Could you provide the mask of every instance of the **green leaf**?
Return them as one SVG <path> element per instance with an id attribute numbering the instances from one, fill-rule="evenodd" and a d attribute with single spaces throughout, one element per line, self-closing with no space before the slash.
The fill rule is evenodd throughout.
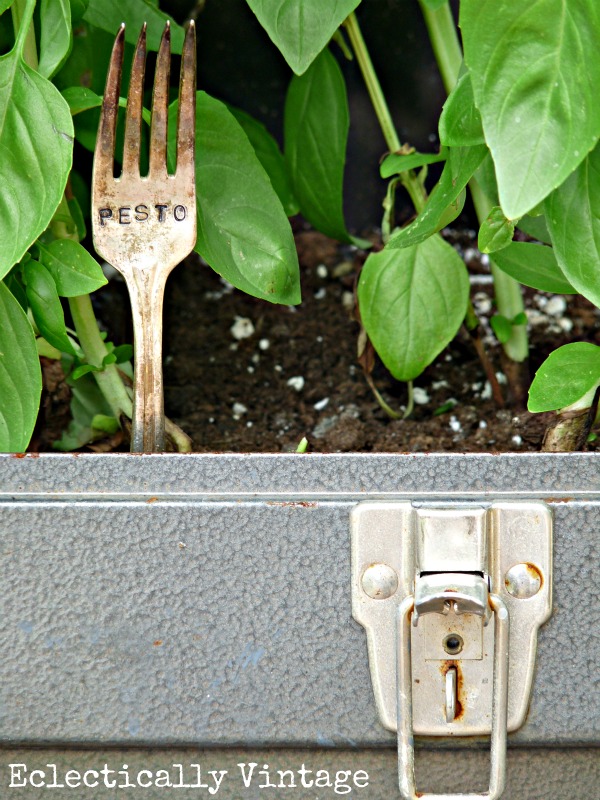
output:
<path id="1" fill-rule="evenodd" d="M 115 357 L 115 363 L 121 364 L 131 360 L 133 357 L 133 347 L 128 344 L 123 344 L 125 345 L 120 345 L 114 348 L 113 353 Z"/>
<path id="2" fill-rule="evenodd" d="M 75 350 L 68 337 L 65 324 L 64 314 L 53 277 L 43 265 L 32 259 L 25 264 L 24 269 L 27 296 L 33 315 L 34 320 L 42 336 L 52 345 L 63 352 L 75 355 Z"/>
<path id="3" fill-rule="evenodd" d="M 104 431 L 92 428 L 92 423 L 97 415 L 111 417 L 111 411 L 93 376 L 89 374 L 75 380 L 73 372 L 67 382 L 71 388 L 72 396 L 70 410 L 73 419 L 59 441 L 53 444 L 54 449 L 65 451 L 75 450 L 98 438 L 102 438 L 106 435 Z"/>
<path id="4" fill-rule="evenodd" d="M 70 0 L 71 12 L 71 22 L 73 26 L 81 21 L 84 15 L 90 0 Z"/>
<path id="5" fill-rule="evenodd" d="M 38 242 L 37 246 L 40 252 L 40 260 L 53 277 L 59 295 L 65 297 L 72 297 L 90 293 L 107 284 L 107 280 L 97 262 L 82 245 L 75 241 L 67 239 L 58 239 L 47 245 Z"/>
<path id="6" fill-rule="evenodd" d="M 578 342 L 565 345 L 552 352 L 536 373 L 529 391 L 528 410 L 532 412 L 540 412 L 563 409 L 584 398 L 586 394 L 593 392 L 600 382 L 600 347 L 587 342 Z"/>
<path id="7" fill-rule="evenodd" d="M 446 148 L 442 148 L 438 154 L 426 154 L 415 152 L 407 154 L 393 153 L 386 156 L 380 166 L 380 175 L 384 179 L 403 172 L 446 160 L 447 156 L 447 152 Z"/>
<path id="8" fill-rule="evenodd" d="M 455 147 L 470 146 L 485 143 L 480 112 L 475 105 L 470 74 L 466 72 L 460 78 L 444 104 L 439 123 L 439 135 L 441 144 Z"/>
<path id="9" fill-rule="evenodd" d="M 508 220 L 504 215 L 500 207 L 494 207 L 480 228 L 478 238 L 478 248 L 483 253 L 492 253 L 507 247 L 511 242 L 513 238 L 515 225 L 514 221 Z"/>
<path id="10" fill-rule="evenodd" d="M 21 452 L 25 450 L 33 432 L 39 407 L 42 385 L 41 370 L 33 330 L 27 317 L 17 301 L 4 284 L 0 281 L 0 452 Z"/>
<path id="11" fill-rule="evenodd" d="M 8 8 L 10 8 L 14 1 L 15 0 L 0 0 L 0 14 L 4 13 Z"/>
<path id="12" fill-rule="evenodd" d="M 319 53 L 323 50 L 338 28 L 346 18 L 359 4 L 360 0 L 289 0 L 247 0 L 248 4 L 293 71 L 299 75 L 303 74 Z"/>
<path id="13" fill-rule="evenodd" d="M 102 372 L 104 368 L 104 364 L 101 368 L 91 364 L 86 363 L 78 366 L 72 370 L 71 375 L 72 380 L 76 381 L 86 375 L 90 373 L 95 373 Z"/>
<path id="14" fill-rule="evenodd" d="M 433 417 L 442 415 L 452 410 L 456 407 L 457 403 L 455 399 L 451 398 L 433 411 Z"/>
<path id="15" fill-rule="evenodd" d="M 72 46 L 71 10 L 69 0 L 41 0 L 40 11 L 40 23 L 41 27 L 39 71 L 45 78 L 51 78 L 60 68 L 68 56 Z"/>
<path id="16" fill-rule="evenodd" d="M 297 256 L 289 221 L 266 173 L 241 127 L 224 104 L 203 92 L 197 92 L 196 141 L 197 162 L 196 168 L 198 237 L 195 248 L 215 271 L 235 286 L 248 294 L 278 303 L 293 304 L 300 302 L 299 270 Z M 175 161 L 175 121 L 177 117 L 177 101 L 169 108 L 169 156 L 171 169 Z"/>
<path id="17" fill-rule="evenodd" d="M 537 216 L 535 217 L 527 215 L 520 219 L 516 226 L 519 229 L 528 235 L 535 239 L 546 244 L 552 244 L 552 243 L 545 216 Z"/>
<path id="18" fill-rule="evenodd" d="M 303 454 L 306 453 L 308 446 L 308 439 L 304 436 L 300 441 L 297 447 L 295 452 L 299 454 Z"/>
<path id="19" fill-rule="evenodd" d="M 67 101 L 72 115 L 75 116 L 91 109 L 99 109 L 102 104 L 102 97 L 86 87 L 73 86 L 62 89 L 62 96 Z M 151 114 L 150 110 L 144 107 L 142 110 L 142 117 L 144 121 L 149 127 L 151 122 Z M 119 97 L 119 109 L 125 109 L 127 105 L 127 101 L 126 97 Z M 92 145 L 92 150 L 95 143 L 95 135 Z M 93 118 L 97 122 L 97 116 Z"/>
<path id="20" fill-rule="evenodd" d="M 91 197 L 91 193 L 89 183 L 81 174 L 72 168 L 70 176 L 70 187 L 73 194 L 77 201 L 85 219 L 88 219 L 90 215 Z"/>
<path id="21" fill-rule="evenodd" d="M 303 76 L 292 78 L 286 98 L 284 123 L 285 157 L 294 192 L 303 215 L 313 226 L 326 235 L 343 242 L 355 242 L 347 231 L 343 213 L 343 185 L 345 158 L 349 121 L 349 114 L 344 80 L 339 65 L 328 50 L 324 50 Z"/>
<path id="22" fill-rule="evenodd" d="M 75 139 L 90 152 L 94 151 L 99 124 L 100 114 L 100 107 L 75 112 L 74 121 Z M 115 160 L 120 164 L 123 148 L 126 98 L 120 98 L 119 104 L 115 151 Z M 147 128 L 142 125 L 142 152 L 141 165 L 142 175 L 147 167 Z M 150 124 L 150 113 L 148 109 L 142 108 L 142 118 L 146 123 Z"/>
<path id="23" fill-rule="evenodd" d="M 53 82 L 61 91 L 67 88 L 78 86 L 86 87 L 97 94 L 102 95 L 104 90 L 109 61 L 116 30 L 110 34 L 81 20 L 76 25 L 71 52 L 61 69 L 53 78 Z M 126 44 L 126 52 L 123 67 L 123 83 L 126 84 L 133 47 Z"/>
<path id="24" fill-rule="evenodd" d="M 597 55 L 600 32 L 600 4 L 595 0 L 544 0 L 499 3 L 495 0 L 462 0 L 460 8 L 460 18 L 466 61 L 471 73 L 475 101 L 481 113 L 485 137 L 494 159 L 498 181 L 500 203 L 507 217 L 514 219 L 522 216 L 564 181 L 594 146 L 600 134 L 600 105 L 597 101 L 597 90 L 600 83 L 600 60 Z"/>
<path id="25" fill-rule="evenodd" d="M 481 164 L 474 174 L 474 178 L 487 197 L 491 205 L 498 205 L 498 189 L 494 163 L 489 149 Z"/>
<path id="26" fill-rule="evenodd" d="M 358 286 L 358 299 L 362 322 L 379 356 L 395 378 L 404 381 L 415 379 L 454 337 L 465 316 L 469 293 L 469 279 L 464 263 L 455 250 L 438 236 L 433 236 L 418 245 L 396 251 L 385 250 L 369 255 L 362 270 Z"/>
<path id="27" fill-rule="evenodd" d="M 558 265 L 552 248 L 533 243 L 513 242 L 507 247 L 493 254 L 493 261 L 498 267 L 519 282 L 532 288 L 552 293 L 573 294 L 578 293 L 569 282 Z"/>
<path id="28" fill-rule="evenodd" d="M 513 325 L 510 320 L 503 316 L 498 314 L 495 315 L 490 318 L 490 324 L 498 340 L 502 345 L 509 341 L 512 335 L 513 331 L 512 332 Z"/>
<path id="29" fill-rule="evenodd" d="M 103 414 L 97 414 L 92 418 L 91 425 L 92 429 L 98 430 L 110 435 L 112 435 L 118 431 L 120 427 L 118 420 L 114 417 Z"/>
<path id="30" fill-rule="evenodd" d="M 34 3 L 30 2 L 13 49 L 0 58 L 0 196 L 0 277 L 3 277 L 47 227 L 62 197 L 72 162 L 73 128 L 68 106 L 56 88 L 46 79 L 26 65 L 22 58 L 25 31 L 30 21 Z"/>
<path id="31" fill-rule="evenodd" d="M 102 103 L 102 97 L 86 87 L 76 86 L 66 88 L 62 91 L 62 95 L 68 104 L 72 115 L 74 115 L 90 109 L 100 107 Z"/>
<path id="32" fill-rule="evenodd" d="M 449 0 L 421 0 L 422 4 L 432 10 L 436 10 L 440 8 L 446 4 Z"/>
<path id="33" fill-rule="evenodd" d="M 486 155 L 488 149 L 481 145 L 476 147 L 454 148 L 449 150 L 447 161 L 439 181 L 433 190 L 423 210 L 414 221 L 391 238 L 386 247 L 391 249 L 411 246 L 423 241 L 441 229 L 459 215 L 463 205 L 459 201 L 467 183 Z"/>
<path id="34" fill-rule="evenodd" d="M 51 345 L 41 336 L 36 336 L 36 346 L 38 355 L 55 360 L 61 360 L 63 357 L 63 353 L 59 350 Z"/>
<path id="35" fill-rule="evenodd" d="M 171 23 L 171 49 L 173 53 L 181 53 L 185 33 L 183 28 L 176 23 L 173 18 L 161 11 L 152 3 L 147 0 L 90 0 L 83 19 L 90 24 L 102 29 L 115 36 L 121 24 L 125 22 L 125 39 L 129 44 L 136 45 L 142 24 L 147 23 L 147 50 L 158 50 L 161 36 L 167 20 Z"/>
<path id="36" fill-rule="evenodd" d="M 299 210 L 297 201 L 294 196 L 283 156 L 276 142 L 264 125 L 248 114 L 238 109 L 228 105 L 230 111 L 236 119 L 246 134 L 259 160 L 267 173 L 288 217 L 297 214 Z"/>
<path id="37" fill-rule="evenodd" d="M 77 229 L 77 236 L 80 241 L 85 239 L 87 232 L 83 213 L 79 202 L 75 196 L 66 201 L 73 221 Z"/>
<path id="38" fill-rule="evenodd" d="M 600 145 L 588 156 L 574 173 L 547 200 L 545 206 L 547 223 L 560 267 L 575 289 L 596 305 L 600 307 L 600 273 L 599 269 L 600 257 Z"/>
<path id="39" fill-rule="evenodd" d="M 20 279 L 19 266 L 17 266 L 4 278 L 4 282 L 10 291 L 17 300 L 25 312 L 27 314 L 28 307 L 28 303 L 25 289 Z"/>

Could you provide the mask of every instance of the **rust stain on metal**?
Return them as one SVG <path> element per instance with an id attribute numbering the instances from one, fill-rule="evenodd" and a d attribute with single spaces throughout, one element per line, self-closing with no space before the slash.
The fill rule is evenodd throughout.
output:
<path id="1" fill-rule="evenodd" d="M 460 721 L 464 716 L 465 711 L 464 694 L 464 683 L 462 673 L 459 662 L 454 660 L 445 660 L 440 667 L 441 675 L 445 678 L 448 671 L 453 667 L 456 671 L 456 682 L 457 692 L 455 721 Z"/>
<path id="2" fill-rule="evenodd" d="M 267 505 L 271 506 L 284 507 L 293 507 L 310 508 L 314 508 L 318 507 L 318 503 L 314 501 L 267 501 Z"/>
<path id="3" fill-rule="evenodd" d="M 544 582 L 544 578 L 542 572 L 534 565 L 529 562 L 525 562 L 525 566 L 527 571 L 529 575 L 534 581 L 539 580 L 540 582 L 540 591 L 543 586 Z"/>

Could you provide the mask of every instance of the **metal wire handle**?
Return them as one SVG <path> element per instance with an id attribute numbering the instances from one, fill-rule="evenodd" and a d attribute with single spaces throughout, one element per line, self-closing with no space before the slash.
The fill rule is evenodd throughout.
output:
<path id="1" fill-rule="evenodd" d="M 417 791 L 415 782 L 412 695 L 411 634 L 411 616 L 414 610 L 414 596 L 407 596 L 398 608 L 397 649 L 397 688 L 398 774 L 400 794 L 403 800 L 498 800 L 504 791 L 506 776 L 506 754 L 508 699 L 509 614 L 506 606 L 499 596 L 490 593 L 489 600 L 495 620 L 492 722 L 490 758 L 490 781 L 488 791 L 483 793 L 425 794 Z"/>

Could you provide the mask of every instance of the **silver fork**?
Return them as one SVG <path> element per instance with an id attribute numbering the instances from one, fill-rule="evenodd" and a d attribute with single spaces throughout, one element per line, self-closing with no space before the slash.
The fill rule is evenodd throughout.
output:
<path id="1" fill-rule="evenodd" d="M 124 276 L 129 292 L 133 316 L 135 363 L 131 452 L 160 452 L 164 450 L 164 411 L 162 365 L 162 312 L 165 283 L 170 271 L 191 252 L 196 240 L 196 212 L 194 156 L 195 132 L 196 65 L 195 27 L 191 21 L 186 32 L 181 63 L 175 175 L 167 173 L 167 126 L 170 59 L 170 30 L 168 22 L 163 33 L 157 57 L 153 93 L 148 176 L 140 176 L 140 149 L 146 46 L 146 25 L 142 28 L 135 51 L 127 100 L 122 174 L 114 178 L 114 151 L 124 46 L 124 24 L 117 34 L 110 61 L 94 158 L 92 186 L 92 226 L 94 246 L 98 253 Z"/>

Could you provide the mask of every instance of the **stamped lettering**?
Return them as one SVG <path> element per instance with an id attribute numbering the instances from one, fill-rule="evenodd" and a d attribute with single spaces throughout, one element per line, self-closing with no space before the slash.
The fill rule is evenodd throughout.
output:
<path id="1" fill-rule="evenodd" d="M 143 203 L 139 203 L 133 207 L 132 213 L 132 206 L 123 206 L 115 208 L 106 207 L 98 209 L 99 221 L 100 227 L 105 227 L 109 220 L 122 225 L 128 225 L 134 222 L 142 223 L 151 220 L 163 223 L 171 218 L 177 222 L 183 222 L 187 217 L 187 209 L 185 205 L 179 204 L 172 206 L 166 203 L 159 203 L 151 207 Z"/>
<path id="2" fill-rule="evenodd" d="M 100 222 L 100 226 L 105 226 L 106 220 L 112 218 L 112 210 L 109 208 L 100 208 L 99 211 Z"/>

